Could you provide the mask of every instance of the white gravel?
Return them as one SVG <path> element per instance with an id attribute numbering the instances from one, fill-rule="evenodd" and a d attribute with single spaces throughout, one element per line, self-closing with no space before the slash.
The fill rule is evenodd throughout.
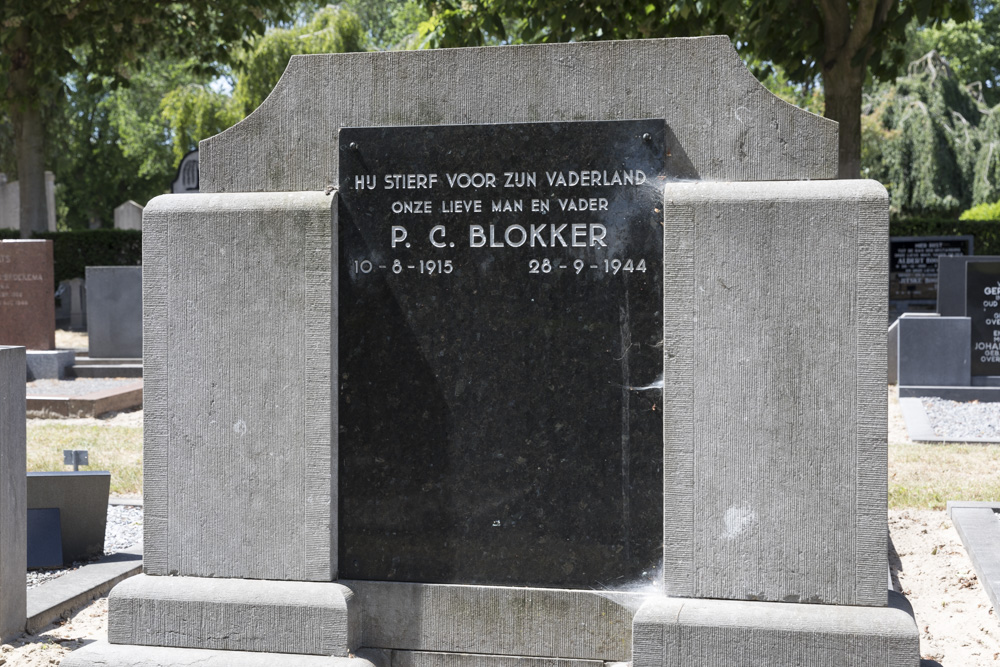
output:
<path id="1" fill-rule="evenodd" d="M 981 438 L 994 439 L 1000 442 L 1000 403 L 982 402 L 959 402 L 935 398 L 922 398 L 921 401 L 935 434 L 940 437 L 958 441 L 967 438 Z"/>
<path id="2" fill-rule="evenodd" d="M 143 535 L 143 507 L 119 505 L 109 505 L 105 537 L 104 554 L 110 554 L 120 552 L 141 544 Z M 32 588 L 78 568 L 90 561 L 73 563 L 67 567 L 54 570 L 35 570 L 27 572 L 27 588 Z"/>

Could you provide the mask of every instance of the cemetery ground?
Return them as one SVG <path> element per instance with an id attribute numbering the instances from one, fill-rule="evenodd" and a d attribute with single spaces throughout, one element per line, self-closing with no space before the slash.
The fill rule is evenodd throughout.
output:
<path id="1" fill-rule="evenodd" d="M 1000 445 L 921 444 L 912 442 L 906 434 L 894 387 L 889 387 L 889 525 L 895 553 L 889 553 L 894 586 L 905 593 L 914 608 L 921 636 L 921 652 L 925 666 L 960 667 L 1000 663 L 1000 621 L 982 588 L 956 532 L 944 510 L 947 499 L 992 500 L 1000 498 Z M 141 496 L 142 472 L 142 410 L 94 419 L 30 419 L 28 425 L 28 470 L 64 470 L 62 449 L 89 449 L 93 469 L 111 470 L 113 496 Z M 64 655 L 92 641 L 107 638 L 107 596 L 103 596 L 65 619 L 33 635 L 26 635 L 0 647 L 0 665 L 32 667 L 58 664 Z M 85 337 L 71 346 L 86 347 Z"/>

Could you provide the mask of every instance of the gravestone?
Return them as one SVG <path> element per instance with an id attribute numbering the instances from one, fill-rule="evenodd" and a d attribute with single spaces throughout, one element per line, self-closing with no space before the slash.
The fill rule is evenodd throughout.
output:
<path id="1" fill-rule="evenodd" d="M 21 347 L 0 346 L 0 641 L 6 641 L 24 631 L 26 620 L 26 592 L 25 583 L 26 561 L 26 500 L 25 493 L 26 445 L 25 397 L 25 350 Z"/>
<path id="2" fill-rule="evenodd" d="M 52 240 L 2 240 L 0 244 L 0 344 L 24 346 L 30 350 L 53 350 L 55 346 L 54 270 Z"/>
<path id="3" fill-rule="evenodd" d="M 932 312 L 937 304 L 938 268 L 938 257 L 944 256 L 951 257 L 973 255 L 973 236 L 927 236 L 923 237 L 891 237 L 890 242 L 889 295 L 890 303 L 890 322 L 895 320 L 902 312 Z"/>
<path id="4" fill-rule="evenodd" d="M 144 207 L 133 201 L 129 200 L 114 209 L 114 225 L 115 229 L 136 230 L 141 231 L 142 212 Z"/>
<path id="5" fill-rule="evenodd" d="M 966 265 L 967 276 L 966 283 L 967 314 L 971 321 L 971 372 L 973 376 L 1000 376 L 1000 262 L 971 262 Z"/>
<path id="6" fill-rule="evenodd" d="M 8 181 L 5 174 L 0 173 L 0 229 L 20 229 L 20 192 L 19 181 Z M 47 224 L 47 230 L 51 232 L 56 231 L 55 180 L 54 174 L 50 171 L 44 171 Z"/>
<path id="7" fill-rule="evenodd" d="M 196 149 L 187 153 L 182 159 L 178 167 L 177 175 L 171 186 L 171 192 L 175 194 L 190 193 L 194 193 L 199 192 L 199 151 Z"/>
<path id="8" fill-rule="evenodd" d="M 948 256 L 939 258 L 939 278 L 937 308 L 937 313 L 944 316 L 966 316 L 966 265 L 971 262 L 1000 262 L 1000 256 L 966 256 Z"/>
<path id="9" fill-rule="evenodd" d="M 89 354 L 90 358 L 119 358 L 136 359 L 142 357 L 142 266 L 114 266 L 110 267 L 86 267 L 86 271 Z"/>
<path id="10" fill-rule="evenodd" d="M 27 474 L 27 508 L 32 509 L 58 509 L 61 522 L 61 559 L 67 564 L 103 555 L 107 515 L 107 509 L 110 487 L 110 471 L 57 471 L 53 472 L 32 472 Z"/>
<path id="11" fill-rule="evenodd" d="M 836 127 L 774 98 L 748 74 L 726 37 L 295 57 L 267 102 L 243 122 L 200 145 L 201 194 L 154 198 L 144 212 L 144 574 L 120 584 L 110 595 L 108 638 L 71 654 L 64 665 L 268 664 L 441 665 L 747 664 L 918 665 L 918 633 L 904 601 L 886 591 L 885 299 L 888 199 L 876 182 L 836 180 Z"/>

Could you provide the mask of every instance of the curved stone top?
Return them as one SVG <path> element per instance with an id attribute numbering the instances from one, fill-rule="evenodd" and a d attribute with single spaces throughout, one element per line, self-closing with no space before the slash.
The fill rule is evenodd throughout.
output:
<path id="1" fill-rule="evenodd" d="M 837 124 L 788 104 L 768 92 L 746 69 L 726 36 L 712 37 L 299 56 L 294 56 L 273 92 L 258 109 L 239 124 L 200 143 L 201 192 L 247 192 L 321 190 L 338 183 L 338 129 L 351 126 L 466 124 L 664 118 L 668 129 L 667 172 L 676 178 L 737 181 L 823 179 L 837 177 Z"/>

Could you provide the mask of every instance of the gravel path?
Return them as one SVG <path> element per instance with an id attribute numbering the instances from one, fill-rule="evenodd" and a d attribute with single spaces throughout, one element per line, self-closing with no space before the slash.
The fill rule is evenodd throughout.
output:
<path id="1" fill-rule="evenodd" d="M 143 531 L 143 507 L 129 506 L 109 505 L 104 548 L 105 555 L 120 552 L 142 543 Z M 78 568 L 86 564 L 86 562 L 75 562 L 68 567 L 55 570 L 33 570 L 27 572 L 27 588 L 32 588 Z"/>
<path id="2" fill-rule="evenodd" d="M 964 438 L 988 438 L 1000 440 L 1000 403 L 976 402 L 959 402 L 935 398 L 922 398 L 921 401 L 935 434 L 940 437 L 960 441 Z"/>

